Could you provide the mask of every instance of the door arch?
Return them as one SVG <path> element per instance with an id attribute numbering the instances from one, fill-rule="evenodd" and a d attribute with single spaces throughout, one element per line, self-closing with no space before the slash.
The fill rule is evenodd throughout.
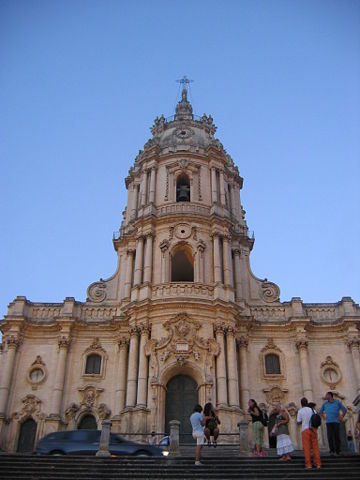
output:
<path id="1" fill-rule="evenodd" d="M 165 413 L 165 429 L 168 434 L 170 431 L 169 422 L 172 420 L 176 420 L 180 421 L 180 442 L 185 443 L 192 442 L 192 430 L 189 418 L 193 411 L 194 406 L 198 403 L 198 386 L 195 380 L 189 376 L 185 375 L 176 375 L 167 383 L 166 390 Z"/>
<path id="2" fill-rule="evenodd" d="M 33 418 L 29 418 L 21 424 L 17 448 L 17 452 L 24 453 L 28 453 L 33 452 L 34 448 L 35 441 L 37 428 L 37 424 Z"/>
<path id="3" fill-rule="evenodd" d="M 83 416 L 78 425 L 78 428 L 79 430 L 84 429 L 96 430 L 97 428 L 97 424 L 96 420 L 93 415 L 89 414 Z"/>

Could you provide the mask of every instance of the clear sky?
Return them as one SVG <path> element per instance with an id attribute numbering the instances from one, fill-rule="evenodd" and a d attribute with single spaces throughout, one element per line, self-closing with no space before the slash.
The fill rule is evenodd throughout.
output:
<path id="1" fill-rule="evenodd" d="M 237 165 L 244 180 L 242 200 L 249 228 L 255 231 L 255 244 L 250 260 L 254 274 L 279 284 L 282 302 L 298 295 L 305 302 L 337 302 L 347 295 L 360 302 L 360 0 L 227 0 L 223 1 L 153 0 L 0 0 L 0 62 L 1 258 L 0 318 L 6 313 L 8 303 L 21 294 L 33 302 L 62 302 L 67 295 L 85 302 L 88 284 L 111 275 L 116 269 L 116 256 L 112 244 L 112 233 L 119 228 L 127 196 L 124 179 L 138 152 L 151 135 L 149 130 L 156 115 L 172 115 L 180 92 L 176 80 L 185 75 L 194 80 L 190 94 L 195 114 L 211 113 L 218 128 L 217 135 Z"/>

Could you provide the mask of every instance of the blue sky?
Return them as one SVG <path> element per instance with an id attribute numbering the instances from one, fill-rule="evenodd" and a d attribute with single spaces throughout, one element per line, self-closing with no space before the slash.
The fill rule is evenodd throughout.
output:
<path id="1" fill-rule="evenodd" d="M 115 272 L 116 257 L 112 244 L 112 233 L 119 228 L 126 201 L 124 179 L 138 151 L 149 138 L 154 116 L 173 114 L 179 92 L 176 80 L 186 74 L 192 80 L 190 96 L 195 114 L 211 113 L 218 128 L 217 135 L 238 166 L 244 181 L 242 200 L 249 228 L 255 231 L 255 245 L 250 259 L 254 274 L 279 284 L 282 302 L 299 295 L 305 302 L 336 302 L 346 295 L 360 303 L 360 186 L 360 1 L 347 0 L 244 0 L 206 1 L 0 0 L 0 60 L 1 258 L 0 317 L 6 313 L 8 303 L 17 295 L 25 295 L 30 301 L 61 302 L 68 295 L 84 302 L 88 284 Z"/>

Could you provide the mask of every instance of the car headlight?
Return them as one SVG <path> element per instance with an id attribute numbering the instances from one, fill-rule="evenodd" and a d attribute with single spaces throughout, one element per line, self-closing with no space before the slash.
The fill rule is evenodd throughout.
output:
<path id="1" fill-rule="evenodd" d="M 163 456 L 168 456 L 169 455 L 169 451 L 165 450 L 163 450 L 162 453 Z"/>

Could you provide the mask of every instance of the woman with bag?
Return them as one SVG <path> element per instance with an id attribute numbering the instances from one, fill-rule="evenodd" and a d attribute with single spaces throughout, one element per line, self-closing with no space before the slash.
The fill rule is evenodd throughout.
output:
<path id="1" fill-rule="evenodd" d="M 218 426 L 221 422 L 215 412 L 211 402 L 204 405 L 204 415 L 209 418 L 206 420 L 204 432 L 206 438 L 208 442 L 208 446 L 211 446 L 211 435 L 213 438 L 213 445 L 215 449 L 217 445 L 217 439 L 219 434 L 219 430 Z"/>
<path id="2" fill-rule="evenodd" d="M 272 430 L 277 430 L 275 434 L 277 441 L 277 455 L 281 456 L 280 461 L 286 461 L 291 460 L 291 454 L 294 450 L 294 448 L 290 438 L 288 426 L 289 420 L 289 416 L 285 409 L 281 407 L 278 403 L 276 407 L 277 414 L 275 426 Z"/>
<path id="3" fill-rule="evenodd" d="M 263 441 L 263 437 L 264 427 L 262 420 L 262 413 L 255 400 L 251 398 L 248 403 L 249 409 L 248 407 L 248 412 L 251 416 L 252 420 L 253 438 L 254 444 L 254 451 L 254 456 L 264 457 Z"/>

